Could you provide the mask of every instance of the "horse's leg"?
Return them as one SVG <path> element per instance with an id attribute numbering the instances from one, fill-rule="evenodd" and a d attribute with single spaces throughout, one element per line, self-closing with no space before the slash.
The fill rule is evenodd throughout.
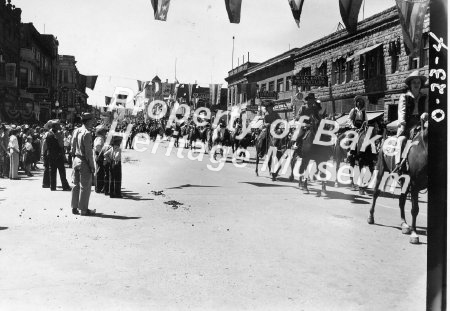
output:
<path id="1" fill-rule="evenodd" d="M 290 167 L 291 165 L 291 173 L 289 179 L 290 182 L 294 181 L 294 168 L 297 160 L 297 156 L 296 151 L 294 151 L 293 156 L 291 160 Z"/>
<path id="2" fill-rule="evenodd" d="M 410 234 L 411 232 L 411 228 L 407 223 L 405 215 L 405 206 L 407 198 L 408 193 L 409 191 L 409 187 L 405 193 L 401 193 L 399 199 L 399 205 L 401 217 L 401 225 L 402 233 L 405 234 Z"/>
<path id="3" fill-rule="evenodd" d="M 259 153 L 257 149 L 256 158 L 256 166 L 255 170 L 256 176 L 259 176 L 258 172 L 259 158 Z"/>
<path id="4" fill-rule="evenodd" d="M 368 217 L 367 222 L 370 224 L 374 224 L 374 213 L 375 209 L 376 201 L 381 192 L 379 188 L 382 180 L 382 177 L 384 172 L 381 168 L 380 170 L 375 178 L 376 178 L 375 183 L 374 191 L 373 196 L 372 205 L 370 209 L 370 213 Z"/>
<path id="5" fill-rule="evenodd" d="M 418 191 L 414 188 L 415 189 L 411 189 L 411 197 L 412 207 L 411 211 L 412 217 L 411 230 L 410 243 L 413 244 L 419 244 L 419 236 L 417 235 L 416 228 L 416 220 L 419 212 L 418 195 Z"/>

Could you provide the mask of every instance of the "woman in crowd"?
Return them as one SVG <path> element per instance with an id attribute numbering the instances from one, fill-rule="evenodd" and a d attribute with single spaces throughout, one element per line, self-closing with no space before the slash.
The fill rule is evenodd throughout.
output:
<path id="1" fill-rule="evenodd" d="M 7 134 L 6 127 L 3 123 L 0 126 L 0 178 L 4 178 L 8 176 L 9 175 L 5 175 L 6 170 L 5 166 L 10 162 L 5 159 L 9 158 L 8 145 L 4 143 L 5 141 L 5 137 Z"/>
<path id="2" fill-rule="evenodd" d="M 104 192 L 105 180 L 105 174 L 104 157 L 104 153 L 102 153 L 103 148 L 105 143 L 105 136 L 107 132 L 107 128 L 103 125 L 96 126 L 96 137 L 94 141 L 94 157 L 96 165 L 95 178 L 95 192 L 98 193 Z"/>
<path id="3" fill-rule="evenodd" d="M 20 151 L 17 136 L 16 138 L 17 132 L 18 132 L 16 128 L 13 128 L 10 132 L 9 143 L 8 145 L 10 157 L 10 167 L 9 178 L 13 180 L 17 180 L 20 179 L 18 175 L 19 159 L 19 155 Z"/>

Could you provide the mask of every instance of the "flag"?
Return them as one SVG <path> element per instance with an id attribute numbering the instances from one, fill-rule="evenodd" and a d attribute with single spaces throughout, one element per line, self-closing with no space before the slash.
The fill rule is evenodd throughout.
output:
<path id="1" fill-rule="evenodd" d="M 221 88 L 222 84 L 210 84 L 210 104 L 211 106 L 215 105 L 219 105 L 220 101 L 221 92 Z"/>
<path id="2" fill-rule="evenodd" d="M 192 100 L 193 88 L 193 84 L 189 84 L 188 87 L 188 98 L 189 104 L 190 104 Z"/>
<path id="3" fill-rule="evenodd" d="M 105 105 L 108 106 L 110 105 L 112 98 L 113 97 L 105 96 Z"/>
<path id="4" fill-rule="evenodd" d="M 98 76 L 88 76 L 80 75 L 83 76 L 86 81 L 86 87 L 92 89 L 90 90 L 94 90 L 95 86 Z"/>
<path id="5" fill-rule="evenodd" d="M 225 0 L 226 9 L 228 14 L 229 19 L 231 23 L 235 23 L 239 24 L 240 23 L 241 5 L 242 0 Z"/>
<path id="6" fill-rule="evenodd" d="M 288 0 L 290 5 L 293 16 L 296 22 L 298 27 L 299 27 L 300 19 L 301 14 L 304 1 L 305 0 Z"/>
<path id="7" fill-rule="evenodd" d="M 405 44 L 405 49 L 410 56 L 414 58 L 419 56 L 422 43 L 423 27 L 424 18 L 429 4 L 429 0 L 396 0 L 397 9 L 399 14 L 400 23 L 402 27 L 403 37 Z"/>
<path id="8" fill-rule="evenodd" d="M 348 32 L 352 33 L 356 32 L 357 28 L 358 17 L 359 13 L 363 0 L 339 0 L 339 6 L 341 15 L 343 22 L 346 27 Z"/>
<path id="9" fill-rule="evenodd" d="M 143 92 L 148 84 L 149 82 L 147 81 L 143 81 L 137 80 L 138 86 L 138 90 L 139 92 Z"/>
<path id="10" fill-rule="evenodd" d="M 151 2 L 154 12 L 154 18 L 157 20 L 166 21 L 169 8 L 170 0 L 151 0 Z"/>

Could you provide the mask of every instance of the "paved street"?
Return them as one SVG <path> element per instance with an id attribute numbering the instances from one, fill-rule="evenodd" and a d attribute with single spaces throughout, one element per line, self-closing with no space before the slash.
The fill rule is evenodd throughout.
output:
<path id="1" fill-rule="evenodd" d="M 18 181 L 0 180 L 0 261 L 1 285 L 0 310 L 295 310 L 424 310 L 426 289 L 426 195 L 421 195 L 421 209 L 418 220 L 421 245 L 410 245 L 408 236 L 400 234 L 398 200 L 385 197 L 379 199 L 375 216 L 376 225 L 369 226 L 366 221 L 371 199 L 345 188 L 330 187 L 328 196 L 317 198 L 313 192 L 308 195 L 301 193 L 296 183 L 289 183 L 285 177 L 273 183 L 266 171 L 255 177 L 253 164 L 238 169 L 228 162 L 220 172 L 210 171 L 206 166 L 211 163 L 207 154 L 202 162 L 177 158 L 175 148 L 170 156 L 164 156 L 168 143 L 163 142 L 156 154 L 125 150 L 122 155 L 124 199 L 113 199 L 92 192 L 90 208 L 97 208 L 98 217 L 80 217 L 71 214 L 69 192 L 41 189 L 42 170 L 33 177 Z M 410 201 L 407 201 L 407 219 L 410 220 Z M 312 189 L 318 189 L 318 183 L 312 183 Z"/>

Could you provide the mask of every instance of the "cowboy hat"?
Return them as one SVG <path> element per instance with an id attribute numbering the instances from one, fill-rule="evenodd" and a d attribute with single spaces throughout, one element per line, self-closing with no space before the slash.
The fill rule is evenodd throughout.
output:
<path id="1" fill-rule="evenodd" d="M 52 119 L 54 120 L 50 120 L 44 125 L 44 129 L 47 129 L 48 130 L 54 125 L 60 124 L 60 121 L 56 119 Z"/>
<path id="2" fill-rule="evenodd" d="M 365 104 L 365 100 L 363 96 L 359 95 L 357 95 L 356 97 L 355 95 L 354 102 L 357 103 L 358 101 L 362 101 L 363 103 L 364 104 Z"/>
<path id="3" fill-rule="evenodd" d="M 421 75 L 420 74 L 418 70 L 415 70 L 405 79 L 404 83 L 409 86 L 409 84 L 412 80 L 417 78 L 421 80 L 423 86 L 425 83 L 427 79 L 425 76 Z"/>
<path id="4" fill-rule="evenodd" d="M 94 118 L 94 115 L 91 113 L 84 113 L 81 115 L 81 119 L 84 121 L 85 120 L 89 120 Z"/>
<path id="5" fill-rule="evenodd" d="M 108 130 L 108 129 L 105 125 L 101 124 L 99 125 L 95 128 L 95 134 L 98 135 L 103 132 L 107 132 Z"/>
<path id="6" fill-rule="evenodd" d="M 303 99 L 306 101 L 310 99 L 316 100 L 318 98 L 316 98 L 314 93 L 310 93 Z"/>

